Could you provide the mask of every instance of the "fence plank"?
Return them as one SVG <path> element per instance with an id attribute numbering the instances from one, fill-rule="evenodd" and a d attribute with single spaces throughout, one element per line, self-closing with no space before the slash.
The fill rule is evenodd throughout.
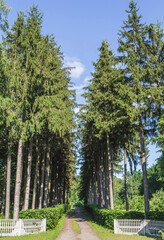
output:
<path id="1" fill-rule="evenodd" d="M 164 221 L 143 220 L 134 220 L 136 219 L 131 220 L 123 219 L 115 219 L 114 222 L 114 233 L 117 234 L 124 234 L 133 235 L 131 234 L 147 235 L 157 237 L 161 237 L 161 233 L 159 233 L 160 230 L 164 231 Z"/>
<path id="2" fill-rule="evenodd" d="M 46 230 L 46 219 L 20 219 L 16 221 L 17 220 L 11 220 L 0 219 L 0 236 L 17 236 L 29 234 L 43 232 L 47 231 Z"/>

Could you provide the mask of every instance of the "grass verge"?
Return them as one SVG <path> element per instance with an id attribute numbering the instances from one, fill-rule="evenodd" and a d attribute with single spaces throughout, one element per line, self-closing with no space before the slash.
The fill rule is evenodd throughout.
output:
<path id="1" fill-rule="evenodd" d="M 101 240 L 133 240 L 131 239 L 136 240 L 157 240 L 157 238 L 152 238 L 144 236 L 132 235 L 127 235 L 115 234 L 113 233 L 109 230 L 108 229 L 93 222 L 88 221 L 90 222 L 87 223 L 91 226 L 92 229 Z"/>
<path id="2" fill-rule="evenodd" d="M 93 217 L 82 207 L 81 206 L 81 210 L 83 214 L 83 216 L 88 222 L 88 223 L 92 229 L 101 240 L 132 240 L 159 240 L 159 238 L 154 238 L 145 236 L 131 235 L 114 234 L 113 231 L 106 228 L 102 226 L 95 223 Z"/>
<path id="3" fill-rule="evenodd" d="M 35 234 L 31 234 L 23 236 L 15 237 L 0 237 L 0 240 L 55 240 L 58 236 L 62 230 L 65 218 L 67 214 L 64 214 L 59 221 L 55 229 L 53 230 L 48 231 L 43 233 Z"/>

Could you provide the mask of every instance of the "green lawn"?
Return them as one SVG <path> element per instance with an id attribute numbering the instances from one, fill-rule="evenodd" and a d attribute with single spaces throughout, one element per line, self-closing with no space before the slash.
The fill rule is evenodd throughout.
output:
<path id="1" fill-rule="evenodd" d="M 23 236 L 15 237 L 0 237 L 0 240 L 55 240 L 57 238 L 61 231 L 63 227 L 64 222 L 66 215 L 64 215 L 59 221 L 55 229 L 55 230 L 48 231 L 43 233 L 35 234 L 31 234 Z"/>

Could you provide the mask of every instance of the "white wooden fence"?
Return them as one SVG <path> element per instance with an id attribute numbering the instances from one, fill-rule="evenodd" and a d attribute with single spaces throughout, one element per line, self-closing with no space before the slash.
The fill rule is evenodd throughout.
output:
<path id="1" fill-rule="evenodd" d="M 46 219 L 28 219 L 10 220 L 0 219 L 0 236 L 17 236 L 29 234 L 43 232 L 47 231 L 46 230 Z"/>
<path id="2" fill-rule="evenodd" d="M 164 233 L 164 221 L 145 220 L 133 220 L 119 219 L 115 219 L 114 222 L 114 233 L 119 234 L 126 234 L 130 235 L 135 234 L 143 235 L 147 235 L 155 237 L 160 237 L 162 236 L 160 232 L 158 231 L 162 230 Z"/>

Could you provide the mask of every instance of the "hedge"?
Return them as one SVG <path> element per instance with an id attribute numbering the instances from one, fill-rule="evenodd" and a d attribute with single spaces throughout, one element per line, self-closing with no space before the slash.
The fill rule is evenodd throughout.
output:
<path id="1" fill-rule="evenodd" d="M 96 222 L 108 228 L 113 230 L 114 228 L 114 219 L 144 219 L 144 212 L 134 211 L 113 210 L 112 210 L 101 208 L 97 205 L 89 204 L 87 205 L 85 205 L 86 210 L 91 213 L 91 214 Z M 160 220 L 163 221 L 164 219 L 164 212 L 162 212 L 152 211 L 148 213 L 148 219 L 156 220 Z"/>
<path id="2" fill-rule="evenodd" d="M 23 211 L 23 210 L 19 212 L 19 218 L 22 219 L 41 219 L 46 218 L 46 222 L 47 224 L 46 228 L 47 230 L 54 229 L 56 226 L 59 220 L 62 216 L 65 213 L 70 210 L 70 206 L 66 204 L 62 204 L 60 205 L 56 205 L 53 209 L 52 207 L 40 209 L 32 210 L 27 210 Z"/>

